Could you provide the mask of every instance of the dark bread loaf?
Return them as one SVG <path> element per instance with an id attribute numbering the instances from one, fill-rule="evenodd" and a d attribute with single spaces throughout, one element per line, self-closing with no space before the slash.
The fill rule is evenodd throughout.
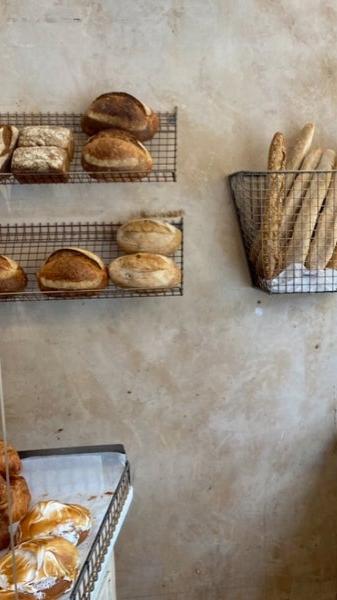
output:
<path id="1" fill-rule="evenodd" d="M 57 250 L 50 255 L 41 268 L 37 276 L 40 289 L 44 291 L 81 291 L 85 292 L 102 289 L 106 287 L 108 283 L 108 277 L 106 268 L 102 260 L 95 254 L 83 249 L 70 247 Z"/>
<path id="2" fill-rule="evenodd" d="M 37 146 L 23 147 L 16 148 L 13 154 L 12 161 L 12 172 L 17 180 L 21 183 L 43 183 L 64 182 L 68 181 L 69 157 L 67 150 L 53 146 Z"/>
<path id="3" fill-rule="evenodd" d="M 82 118 L 81 125 L 84 132 L 91 135 L 105 129 L 112 128 L 116 128 L 125 130 L 131 133 L 139 140 L 144 141 L 152 138 L 159 128 L 159 118 L 156 113 L 132 95 L 122 92 L 110 92 L 101 95 L 92 102 Z"/>
<path id="4" fill-rule="evenodd" d="M 19 147 L 52 146 L 62 148 L 67 151 L 70 160 L 72 159 L 74 152 L 74 137 L 72 131 L 68 128 L 60 126 L 44 126 L 41 125 L 37 126 L 25 126 L 20 132 L 18 144 Z"/>

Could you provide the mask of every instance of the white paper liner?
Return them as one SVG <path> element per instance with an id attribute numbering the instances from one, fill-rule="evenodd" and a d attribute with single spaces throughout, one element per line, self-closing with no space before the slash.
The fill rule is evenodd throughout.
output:
<path id="1" fill-rule="evenodd" d="M 275 293 L 322 292 L 332 292 L 337 291 L 337 269 L 310 270 L 298 263 L 290 265 L 275 278 L 269 281 L 264 282 L 265 287 L 270 291 Z"/>

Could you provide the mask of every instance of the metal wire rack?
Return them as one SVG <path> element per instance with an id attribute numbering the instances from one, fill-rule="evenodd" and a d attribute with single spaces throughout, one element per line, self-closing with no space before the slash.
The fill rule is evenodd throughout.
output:
<path id="1" fill-rule="evenodd" d="M 18 262 L 27 274 L 28 284 L 24 291 L 11 293 L 0 293 L 0 302 L 44 300 L 122 298 L 183 296 L 183 277 L 184 263 L 183 240 L 184 221 L 182 217 L 166 220 L 171 222 L 182 231 L 182 243 L 180 247 L 172 258 L 181 269 L 182 277 L 181 286 L 168 289 L 141 290 L 132 288 L 118 288 L 110 281 L 107 288 L 94 292 L 86 290 L 66 292 L 62 291 L 49 293 L 39 289 L 36 274 L 47 257 L 54 251 L 61 248 L 72 246 L 89 250 L 100 256 L 106 265 L 123 253 L 119 251 L 116 241 L 116 232 L 122 223 L 79 223 L 15 224 L 0 225 L 0 255 L 6 255 Z"/>
<path id="2" fill-rule="evenodd" d="M 282 172 L 238 172 L 229 176 L 230 188 L 237 214 L 253 285 L 270 293 L 337 292 L 337 171 L 284 171 Z"/>
<path id="3" fill-rule="evenodd" d="M 82 114 L 70 113 L 0 113 L 0 123 L 14 125 L 19 129 L 25 126 L 34 125 L 57 125 L 69 128 L 74 132 L 75 146 L 74 158 L 71 163 L 68 180 L 64 182 L 57 173 L 49 175 L 41 182 L 41 175 L 30 173 L 26 175 L 31 183 L 86 183 L 115 182 L 134 182 L 138 181 L 147 182 L 176 182 L 177 138 L 177 108 L 172 112 L 166 112 L 158 113 L 160 118 L 160 129 L 153 139 L 144 143 L 153 157 L 153 170 L 149 173 L 138 173 L 136 178 L 135 173 L 117 172 L 113 174 L 101 173 L 96 172 L 95 175 L 99 175 L 99 179 L 91 177 L 89 172 L 83 170 L 81 163 L 82 148 L 88 137 L 81 129 L 80 125 Z M 1 174 L 0 185 L 19 184 L 14 175 L 9 172 Z"/>

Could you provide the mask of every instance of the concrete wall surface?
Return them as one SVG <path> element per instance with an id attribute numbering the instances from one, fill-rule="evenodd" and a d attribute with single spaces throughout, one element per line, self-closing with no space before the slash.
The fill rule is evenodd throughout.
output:
<path id="1" fill-rule="evenodd" d="M 337 588 L 337 479 L 336 408 L 337 295 L 268 296 L 251 288 L 235 217 L 224 175 L 239 169 L 264 169 L 270 136 L 279 129 L 292 136 L 307 119 L 318 122 L 317 142 L 337 149 L 337 60 L 335 50 L 337 3 L 331 0 L 55 0 L 2 0 L 0 4 L 1 111 L 82 111 L 93 97 L 105 91 L 125 89 L 161 111 L 179 107 L 178 183 L 0 187 L 1 222 L 19 222 L 123 219 L 141 209 L 149 211 L 184 209 L 186 213 L 185 296 L 181 298 L 3 304 L 0 308 L 0 353 L 4 374 L 8 425 L 11 441 L 21 448 L 124 442 L 134 473 L 135 501 L 117 548 L 118 600 L 335 600 Z"/>

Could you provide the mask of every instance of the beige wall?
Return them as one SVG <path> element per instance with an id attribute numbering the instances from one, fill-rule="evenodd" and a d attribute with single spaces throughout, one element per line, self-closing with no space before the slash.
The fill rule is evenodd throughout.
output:
<path id="1" fill-rule="evenodd" d="M 1 110 L 82 110 L 90 98 L 110 89 L 130 91 L 160 110 L 179 106 L 179 171 L 177 184 L 131 184 L 0 188 L 1 222 L 124 218 L 136 210 L 186 209 L 186 292 L 184 298 L 1 305 L 0 353 L 4 371 L 8 423 L 12 440 L 21 448 L 89 443 L 125 442 L 132 463 L 136 498 L 118 547 L 119 600 L 334 600 L 337 586 L 337 500 L 336 407 L 337 295 L 269 297 L 250 288 L 236 223 L 223 176 L 236 169 L 264 168 L 267 144 L 277 128 L 291 134 L 307 119 L 317 120 L 319 142 L 337 148 L 337 69 L 336 48 L 337 4 L 332 0 L 105 0 L 3 0 L 0 4 Z"/>

